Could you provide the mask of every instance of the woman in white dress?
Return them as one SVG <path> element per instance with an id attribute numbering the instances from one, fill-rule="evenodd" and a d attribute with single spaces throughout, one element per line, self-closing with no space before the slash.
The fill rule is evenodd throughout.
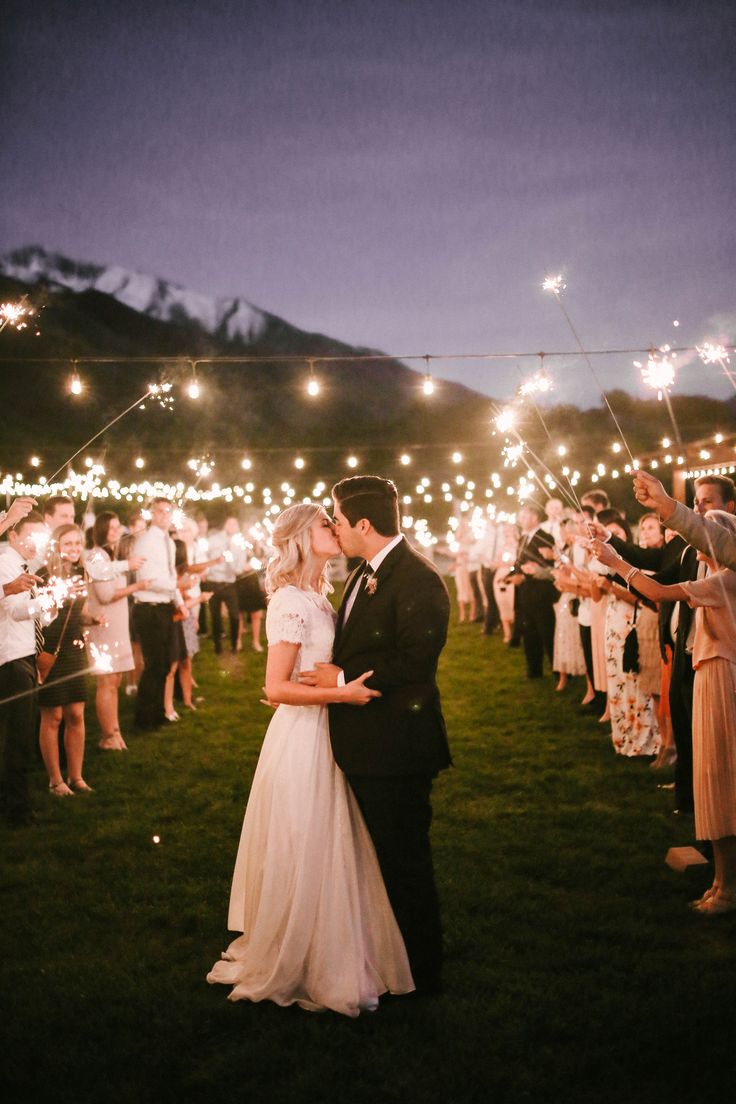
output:
<path id="1" fill-rule="evenodd" d="M 267 570 L 267 588 L 271 596 L 266 621 L 268 646 L 266 693 L 270 703 L 279 703 L 266 734 L 247 805 L 230 897 L 228 929 L 241 932 L 207 976 L 207 981 L 233 985 L 230 1000 L 269 1000 L 314 1011 L 329 1009 L 351 1016 L 377 1008 L 381 993 L 407 993 L 414 989 L 404 944 L 386 894 L 375 852 L 354 796 L 332 756 L 326 704 L 336 701 L 362 706 L 378 694 L 364 685 L 370 671 L 345 686 L 325 689 L 300 685 L 298 672 L 331 659 L 336 616 L 325 595 L 330 589 L 326 576 L 326 563 L 341 552 L 330 520 L 321 506 L 309 503 L 291 506 L 280 514 L 271 537 L 276 553 Z"/>

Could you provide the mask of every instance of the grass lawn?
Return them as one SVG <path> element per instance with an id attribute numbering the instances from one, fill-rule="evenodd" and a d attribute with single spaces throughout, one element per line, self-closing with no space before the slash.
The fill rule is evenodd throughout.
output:
<path id="1" fill-rule="evenodd" d="M 581 1101 L 641 1102 L 733 1099 L 736 989 L 736 916 L 706 921 L 685 905 L 707 885 L 710 868 L 677 876 L 662 863 L 668 846 L 692 843 L 692 823 L 671 816 L 671 796 L 659 790 L 646 762 L 618 760 L 600 726 L 577 715 L 578 685 L 565 695 L 554 694 L 552 680 L 526 682 L 521 654 L 482 636 L 477 625 L 454 627 L 441 666 L 441 686 L 456 764 L 435 787 L 434 847 L 446 928 L 446 994 L 429 1002 L 393 1003 L 357 1020 L 226 1001 L 227 988 L 207 986 L 203 977 L 228 941 L 225 923 L 230 878 L 249 786 L 269 714 L 258 702 L 265 661 L 259 654 L 217 665 L 207 641 L 196 664 L 206 706 L 161 735 L 129 737 L 129 755 L 100 754 L 91 709 L 87 778 L 95 794 L 53 801 L 38 771 L 35 828 L 2 833 L 3 1077 L 13 1101 L 289 1101 Z"/>

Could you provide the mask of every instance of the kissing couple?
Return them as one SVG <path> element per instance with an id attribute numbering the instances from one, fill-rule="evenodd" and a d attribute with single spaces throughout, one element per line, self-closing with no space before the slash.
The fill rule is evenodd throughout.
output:
<path id="1" fill-rule="evenodd" d="M 247 805 L 231 889 L 228 928 L 239 933 L 206 978 L 232 986 L 231 1000 L 269 1000 L 314 1011 L 329 1009 L 351 1016 L 377 1008 L 381 994 L 437 994 L 441 987 L 442 935 L 429 840 L 432 778 L 451 763 L 435 674 L 449 621 L 449 597 L 440 573 L 401 536 L 397 488 L 392 481 L 371 475 L 344 479 L 333 487 L 334 521 L 318 503 L 293 504 L 278 516 L 271 539 L 276 552 L 266 571 L 268 593 L 266 695 L 277 708 L 266 733 Z M 328 600 L 327 563 L 341 553 L 364 560 L 348 578 L 337 616 Z"/>

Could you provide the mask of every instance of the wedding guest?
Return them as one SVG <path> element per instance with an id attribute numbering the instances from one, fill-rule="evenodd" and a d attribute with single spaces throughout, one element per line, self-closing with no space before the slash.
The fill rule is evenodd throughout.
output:
<path id="1" fill-rule="evenodd" d="M 36 499 L 29 496 L 22 496 L 15 499 L 7 511 L 0 509 L 0 535 L 12 528 L 21 520 L 33 511 L 37 503 Z"/>
<path id="2" fill-rule="evenodd" d="M 505 540 L 503 524 L 489 518 L 478 546 L 478 554 L 480 563 L 479 580 L 484 598 L 484 618 L 482 631 L 484 635 L 491 635 L 501 620 L 494 590 L 494 579 L 502 556 Z"/>
<path id="3" fill-rule="evenodd" d="M 502 530 L 503 536 L 496 551 L 500 551 L 496 564 L 493 580 L 493 592 L 501 624 L 504 644 L 509 645 L 511 641 L 514 625 L 514 613 L 516 589 L 508 579 L 516 559 L 518 547 L 518 533 L 515 526 L 506 523 Z"/>
<path id="4" fill-rule="evenodd" d="M 610 502 L 608 494 L 600 488 L 594 488 L 584 493 L 580 498 L 580 503 L 583 508 L 587 506 L 591 507 L 596 515 L 605 510 L 610 509 Z"/>
<path id="5" fill-rule="evenodd" d="M 469 566 L 469 551 L 472 538 L 469 524 L 466 518 L 461 517 L 455 535 L 455 539 L 458 547 L 455 560 L 451 572 L 455 576 L 456 592 L 456 598 L 458 609 L 458 619 L 459 623 L 473 622 L 477 615 L 477 608 L 475 595 L 472 587 Z"/>
<path id="6" fill-rule="evenodd" d="M 718 563 L 715 557 L 699 550 L 698 559 L 706 564 L 707 572 L 704 578 L 668 586 L 661 585 L 621 559 L 611 546 L 596 540 L 593 548 L 601 559 L 653 600 L 675 600 L 688 603 L 695 608 L 693 746 L 695 824 L 697 838 L 712 841 L 714 861 L 714 882 L 706 892 L 693 906 L 700 915 L 711 917 L 736 911 L 736 574 Z M 706 514 L 709 525 L 722 527 L 732 541 L 736 542 L 736 519 L 732 513 L 714 510 Z"/>
<path id="7" fill-rule="evenodd" d="M 554 537 L 556 544 L 561 545 L 561 530 L 564 513 L 564 506 L 562 501 L 558 498 L 554 497 L 550 497 L 545 504 L 545 514 L 544 529 Z"/>
<path id="8" fill-rule="evenodd" d="M 240 531 L 240 524 L 236 516 L 230 515 L 225 518 L 223 529 L 209 532 L 209 556 L 216 561 L 208 571 L 202 589 L 211 593 L 210 608 L 212 624 L 212 634 L 215 653 L 219 655 L 222 651 L 223 624 L 222 609 L 224 604 L 228 614 L 231 655 L 236 655 L 240 620 L 236 579 L 245 568 L 245 542 Z"/>
<path id="9" fill-rule="evenodd" d="M 180 603 L 175 566 L 175 545 L 169 534 L 173 509 L 171 501 L 159 496 L 151 503 L 151 520 L 148 529 L 137 537 L 134 547 L 135 554 L 145 558 L 144 565 L 137 570 L 137 581 L 148 580 L 149 586 L 134 596 L 133 623 L 143 653 L 144 667 L 138 686 L 135 711 L 135 725 L 143 731 L 156 729 L 167 722 L 164 706 L 164 694 L 166 679 L 171 663 L 171 639 L 173 632 L 173 616 Z"/>
<path id="10" fill-rule="evenodd" d="M 596 690 L 594 683 L 594 673 L 592 643 L 592 601 L 591 574 L 589 570 L 591 556 L 586 546 L 590 534 L 589 525 L 595 514 L 593 506 L 582 506 L 578 518 L 578 538 L 573 545 L 569 575 L 575 586 L 575 593 L 578 599 L 577 619 L 585 665 L 586 681 L 586 692 L 580 704 L 580 713 L 600 716 L 604 713 L 606 705 L 605 692 Z"/>
<path id="11" fill-rule="evenodd" d="M 518 589 L 515 610 L 521 622 L 521 631 L 529 679 L 543 677 L 544 656 L 546 652 L 551 665 L 553 660 L 555 618 L 553 608 L 558 595 L 551 577 L 551 569 L 554 556 L 554 538 L 541 527 L 545 516 L 544 509 L 536 503 L 527 502 L 520 508 L 518 518 L 522 533 L 518 546 L 514 568 L 509 578 Z"/>
<path id="12" fill-rule="evenodd" d="M 634 632 L 640 604 L 636 596 L 609 576 L 601 577 L 599 585 L 607 592 L 605 637 L 608 684 L 608 703 L 614 749 L 619 754 L 627 757 L 655 755 L 661 746 L 655 706 L 650 684 L 646 686 L 641 677 L 637 661 L 628 661 L 626 642 L 630 633 Z M 631 542 L 631 532 L 624 518 L 620 516 L 615 520 L 607 517 L 606 524 L 610 532 L 620 540 Z"/>
<path id="13" fill-rule="evenodd" d="M 129 634 L 133 661 L 133 669 L 125 673 L 125 690 L 126 696 L 134 696 L 137 692 L 138 685 L 144 666 L 142 651 L 136 632 L 133 617 L 134 600 L 132 591 L 127 597 Z M 137 567 L 142 565 L 142 558 L 138 559 L 134 556 L 134 548 L 136 537 L 132 532 L 124 532 L 119 536 L 117 551 L 119 562 L 128 564 L 125 576 L 125 585 L 129 587 L 136 583 L 136 573 Z M 130 567 L 132 561 L 134 566 Z"/>
<path id="14" fill-rule="evenodd" d="M 726 567 L 736 570 L 736 542 L 731 534 L 708 518 L 701 516 L 698 510 L 692 511 L 667 494 L 659 481 L 648 473 L 637 470 L 634 486 L 636 497 L 642 504 L 655 510 L 666 525 L 679 533 L 695 548 L 711 555 Z M 714 501 L 727 495 L 734 496 L 734 482 L 724 476 L 706 476 L 696 481 L 696 491 L 701 484 L 706 486 L 708 494 L 701 499 L 700 508 L 708 501 Z M 728 483 L 732 487 L 726 490 Z M 708 506 L 714 510 L 718 507 Z"/>
<path id="15" fill-rule="evenodd" d="M 130 638 L 129 615 L 129 597 L 147 588 L 150 582 L 145 579 L 128 583 L 126 575 L 120 574 L 107 581 L 96 581 L 90 576 L 88 586 L 88 612 L 99 621 L 89 629 L 88 645 L 93 645 L 105 659 L 106 672 L 96 674 L 96 712 L 102 735 L 98 745 L 103 750 L 128 750 L 119 725 L 119 690 L 123 672 L 133 671 L 135 666 Z M 105 511 L 97 516 L 94 523 L 92 549 L 84 561 L 87 572 L 101 561 L 108 563 L 115 561 L 123 529 L 115 512 Z M 133 570 L 142 565 L 142 561 L 134 557 L 125 565 Z"/>
<path id="16" fill-rule="evenodd" d="M 553 669 L 558 675 L 557 692 L 565 691 L 569 677 L 575 677 L 585 674 L 585 662 L 577 619 L 577 605 L 573 606 L 577 600 L 577 586 L 566 565 L 570 562 L 577 524 L 573 520 L 563 519 L 558 526 L 558 543 L 564 564 L 553 573 L 556 588 L 561 594 L 553 608 L 555 616 L 555 629 L 553 659 Z"/>
<path id="17" fill-rule="evenodd" d="M 184 634 L 184 623 L 189 620 L 190 612 L 184 596 L 190 584 L 190 577 L 187 572 L 187 549 L 183 541 L 175 538 L 175 565 L 179 598 L 179 605 L 173 616 L 170 637 L 169 664 L 164 689 L 164 711 L 167 721 L 175 723 L 181 719 L 174 706 L 174 688 L 176 674 L 180 672 L 180 683 L 184 705 L 193 710 L 192 691 L 191 659 L 188 652 Z"/>
<path id="18" fill-rule="evenodd" d="M 261 585 L 258 569 L 252 566 L 251 561 L 247 561 L 244 571 L 237 577 L 236 584 L 240 614 L 240 626 L 238 640 L 238 651 L 241 646 L 241 639 L 246 618 L 250 620 L 251 634 L 251 645 L 254 651 L 262 653 L 263 649 L 260 639 L 263 620 L 263 614 L 266 607 L 266 597 Z"/>
<path id="19" fill-rule="evenodd" d="M 86 672 L 89 667 L 84 629 L 93 623 L 86 609 L 86 594 L 72 591 L 59 609 L 57 617 L 44 632 L 44 653 L 56 654 L 55 661 L 39 690 L 40 722 L 39 740 L 41 753 L 48 776 L 50 794 L 56 797 L 92 792 L 83 775 L 85 736 L 84 708 L 86 695 Z M 75 578 L 82 584 L 84 571 L 81 560 L 84 548 L 84 533 L 75 524 L 63 524 L 52 532 L 52 551 L 48 559 L 48 576 L 69 580 Z M 59 748 L 59 729 L 63 718 L 64 725 L 63 738 L 68 775 L 66 783 L 61 774 Z"/>
<path id="20" fill-rule="evenodd" d="M 36 619 L 41 616 L 41 607 L 34 593 L 41 578 L 26 571 L 28 562 L 37 558 L 37 539 L 44 543 L 48 533 L 41 514 L 12 504 L 6 516 L 14 527 L 9 532 L 7 549 L 0 557 L 0 703 L 0 767 L 0 803 L 3 817 L 11 827 L 22 827 L 33 823 L 28 777 L 32 766 L 37 718 L 37 703 L 34 691 L 37 683 L 35 658 L 37 647 Z"/>
<path id="21" fill-rule="evenodd" d="M 695 622 L 691 607 L 683 601 L 669 603 L 662 601 L 660 612 L 660 636 L 665 643 L 672 642 L 673 654 L 669 698 L 671 721 L 677 757 L 675 764 L 675 813 L 691 815 L 694 808 L 692 758 L 692 719 L 694 676 L 692 653 L 694 644 Z M 640 549 L 635 545 L 622 546 L 612 537 L 612 547 L 628 562 L 642 569 L 656 569 L 655 581 L 665 586 L 688 582 L 703 576 L 706 567 L 698 561 L 693 541 L 688 546 L 680 534 L 662 549 Z M 729 513 L 736 511 L 735 490 L 732 480 L 721 476 L 705 476 L 695 481 L 694 513 L 682 506 L 683 516 L 691 531 L 687 536 L 700 534 L 704 552 L 710 547 L 701 527 L 713 523 L 702 516 L 710 509 L 719 509 Z M 651 489 L 656 496 L 650 499 L 636 490 L 638 500 L 646 506 L 655 508 L 660 517 L 673 514 L 675 501 L 665 493 L 661 483 L 648 474 L 639 479 L 638 473 L 634 485 Z M 715 525 L 716 539 L 721 532 L 729 539 L 728 534 L 722 527 Z M 601 535 L 608 540 L 605 528 Z"/>
<path id="22" fill-rule="evenodd" d="M 75 513 L 74 502 L 70 497 L 63 495 L 54 495 L 45 500 L 43 511 L 44 521 L 51 533 L 62 525 L 75 525 Z"/>

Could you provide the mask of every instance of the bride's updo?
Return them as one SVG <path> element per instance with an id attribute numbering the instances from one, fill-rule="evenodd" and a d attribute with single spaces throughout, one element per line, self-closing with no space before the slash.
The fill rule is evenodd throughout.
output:
<path id="1" fill-rule="evenodd" d="M 302 589 L 312 589 L 312 581 L 316 567 L 311 545 L 311 528 L 321 515 L 324 508 L 318 504 L 309 502 L 292 505 L 279 514 L 271 535 L 270 542 L 275 549 L 275 554 L 267 564 L 265 583 L 269 596 L 280 587 L 292 585 Z M 326 594 L 333 590 L 324 569 L 318 584 L 319 593 Z"/>

